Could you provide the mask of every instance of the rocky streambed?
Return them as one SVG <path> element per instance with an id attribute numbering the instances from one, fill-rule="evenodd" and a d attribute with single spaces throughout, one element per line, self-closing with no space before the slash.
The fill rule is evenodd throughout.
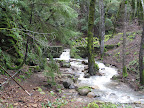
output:
<path id="1" fill-rule="evenodd" d="M 91 102 L 97 100 L 105 102 L 109 102 L 117 104 L 119 103 L 122 104 L 130 104 L 135 108 L 144 108 L 144 94 L 139 92 L 137 92 L 135 91 L 125 84 L 121 82 L 119 82 L 115 80 L 111 80 L 111 79 L 114 75 L 116 76 L 118 75 L 117 70 L 115 67 L 111 67 L 111 66 L 108 67 L 103 64 L 104 63 L 96 62 L 99 66 L 100 69 L 99 70 L 100 76 L 89 76 L 88 72 L 87 74 L 88 68 L 88 61 L 85 59 L 71 59 L 69 55 L 69 51 L 71 50 L 65 50 L 63 56 L 56 60 L 60 60 L 62 62 L 59 62 L 61 68 L 60 69 L 61 73 L 62 72 L 63 79 L 62 77 L 63 87 L 64 85 L 65 89 L 62 96 L 64 96 L 67 98 L 76 99 L 74 100 L 85 102 Z"/>

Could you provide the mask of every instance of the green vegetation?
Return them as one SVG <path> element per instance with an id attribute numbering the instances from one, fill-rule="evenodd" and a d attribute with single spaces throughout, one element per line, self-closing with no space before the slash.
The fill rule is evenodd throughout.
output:
<path id="1" fill-rule="evenodd" d="M 42 103 L 41 106 L 42 104 L 42 108 L 46 108 L 50 107 L 51 108 L 56 108 L 54 107 L 59 108 L 60 108 L 68 103 L 67 101 L 61 98 L 57 99 L 56 98 L 55 102 L 48 101 L 47 103 Z"/>
<path id="2" fill-rule="evenodd" d="M 94 102 L 90 103 L 89 103 L 87 108 L 99 108 L 99 106 Z"/>
<path id="3" fill-rule="evenodd" d="M 127 69 L 126 65 L 125 67 L 124 65 L 123 72 L 123 76 L 124 78 L 128 76 Z"/>
<path id="4" fill-rule="evenodd" d="M 78 90 L 84 89 L 85 88 L 90 90 L 91 92 L 91 88 L 88 86 L 81 86 L 83 87 L 79 87 Z"/>

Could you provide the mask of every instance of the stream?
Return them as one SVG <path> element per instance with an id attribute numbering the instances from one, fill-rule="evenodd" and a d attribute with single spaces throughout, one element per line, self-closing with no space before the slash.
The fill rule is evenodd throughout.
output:
<path id="1" fill-rule="evenodd" d="M 68 71 L 72 73 L 73 71 L 76 75 L 77 73 L 79 76 L 77 83 L 79 85 L 84 85 L 88 86 L 95 87 L 95 89 L 92 89 L 92 93 L 93 92 L 96 94 L 101 95 L 95 99 L 106 102 L 117 103 L 134 103 L 138 102 L 142 104 L 144 104 L 144 94 L 137 92 L 132 89 L 127 85 L 124 83 L 113 80 L 110 79 L 113 77 L 113 76 L 118 74 L 117 69 L 114 67 L 108 67 L 103 64 L 103 63 L 96 61 L 99 67 L 99 72 L 100 72 L 102 76 L 92 76 L 89 78 L 84 78 L 84 73 L 83 71 L 87 65 L 82 64 L 82 60 L 84 62 L 88 62 L 88 60 L 86 59 L 74 59 L 70 58 L 70 49 L 65 49 L 63 53 L 61 54 L 60 58 L 56 58 L 60 60 L 64 60 L 71 63 L 71 67 Z M 141 108 L 143 107 L 139 107 L 137 108 Z"/>

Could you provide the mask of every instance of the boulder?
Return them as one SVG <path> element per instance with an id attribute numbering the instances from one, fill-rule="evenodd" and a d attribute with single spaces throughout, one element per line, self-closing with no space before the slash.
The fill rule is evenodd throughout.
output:
<path id="1" fill-rule="evenodd" d="M 94 98 L 96 96 L 95 93 L 91 92 L 90 92 L 86 95 L 90 98 Z"/>
<path id="2" fill-rule="evenodd" d="M 86 96 L 90 91 L 91 93 L 91 89 L 88 87 L 81 87 L 83 88 L 78 88 L 78 93 L 83 96 Z"/>
<path id="3" fill-rule="evenodd" d="M 63 81 L 63 86 L 67 89 L 73 88 L 74 84 L 72 79 L 68 78 L 67 80 Z"/>

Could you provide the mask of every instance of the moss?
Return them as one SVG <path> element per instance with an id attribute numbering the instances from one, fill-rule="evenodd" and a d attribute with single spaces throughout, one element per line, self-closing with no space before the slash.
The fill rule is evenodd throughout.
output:
<path id="1" fill-rule="evenodd" d="M 129 55 L 130 53 L 131 52 L 126 52 L 126 55 Z"/>
<path id="2" fill-rule="evenodd" d="M 117 44 L 118 46 L 119 47 L 121 43 L 120 42 Z"/>
<path id="3" fill-rule="evenodd" d="M 83 87 L 79 87 L 78 90 L 84 89 L 85 88 L 90 90 L 91 92 L 91 88 L 88 86 L 81 86 Z"/>
<path id="4" fill-rule="evenodd" d="M 96 70 L 99 70 L 99 68 L 98 64 L 95 63 L 95 66 L 94 66 Z"/>
<path id="5" fill-rule="evenodd" d="M 142 46 L 143 50 L 144 48 L 144 43 Z"/>
<path id="6" fill-rule="evenodd" d="M 94 54 L 93 39 L 93 33 L 94 19 L 95 8 L 95 4 L 96 0 L 91 0 L 90 3 L 89 12 L 88 27 L 88 45 L 87 43 L 88 51 L 88 64 L 89 70 L 88 71 L 90 75 L 94 75 L 96 71 L 95 66 Z"/>
<path id="7" fill-rule="evenodd" d="M 143 86 L 144 84 L 144 68 L 143 70 L 141 78 L 142 76 L 141 80 L 142 79 L 140 82 Z"/>
<path id="8" fill-rule="evenodd" d="M 123 76 L 124 78 L 128 76 L 127 69 L 125 65 L 123 68 Z"/>

